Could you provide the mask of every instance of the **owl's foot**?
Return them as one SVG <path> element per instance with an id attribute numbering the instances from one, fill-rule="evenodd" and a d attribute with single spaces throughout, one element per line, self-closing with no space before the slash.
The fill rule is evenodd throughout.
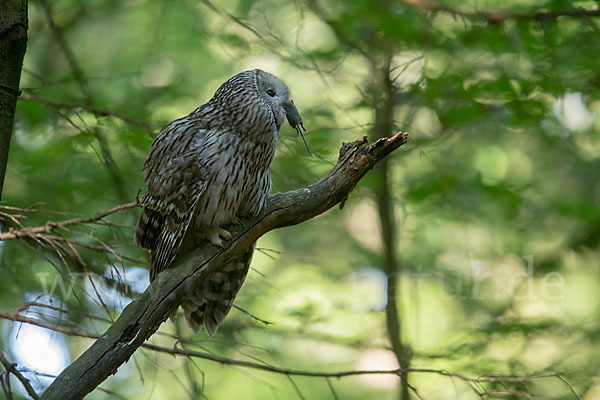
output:
<path id="1" fill-rule="evenodd" d="M 226 230 L 219 227 L 215 227 L 207 232 L 205 237 L 214 245 L 220 247 L 224 247 L 223 243 L 223 239 L 226 240 L 230 240 L 231 236 L 230 232 Z"/>

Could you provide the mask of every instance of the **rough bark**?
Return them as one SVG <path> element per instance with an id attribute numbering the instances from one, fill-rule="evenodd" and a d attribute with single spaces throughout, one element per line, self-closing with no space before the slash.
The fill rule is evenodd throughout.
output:
<path id="1" fill-rule="evenodd" d="M 125 363 L 140 345 L 153 334 L 175 308 L 180 305 L 191 287 L 200 275 L 214 273 L 223 265 L 240 254 L 265 233 L 276 228 L 298 224 L 322 213 L 341 202 L 342 207 L 348 195 L 363 175 L 388 154 L 405 143 L 407 139 L 407 133 L 399 133 L 391 138 L 384 138 L 369 146 L 366 136 L 355 142 L 343 145 L 336 165 L 329 174 L 313 185 L 298 190 L 270 196 L 264 209 L 259 216 L 244 220 L 242 224 L 231 228 L 232 238 L 223 249 L 207 244 L 196 249 L 159 276 L 142 295 L 125 308 L 116 322 L 87 350 L 73 363 L 63 371 L 40 398 L 47 400 L 81 399 Z"/>
<path id="2" fill-rule="evenodd" d="M 10 143 L 19 88 L 22 65 L 26 49 L 28 21 L 27 16 L 27 0 L 1 0 L 0 5 L 0 198 L 1 198 L 8 157 Z"/>

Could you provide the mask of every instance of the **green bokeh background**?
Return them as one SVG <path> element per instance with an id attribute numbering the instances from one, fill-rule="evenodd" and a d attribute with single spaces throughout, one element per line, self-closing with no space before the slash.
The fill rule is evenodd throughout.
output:
<path id="1" fill-rule="evenodd" d="M 30 1 L 29 40 L 21 83 L 23 93 L 66 103 L 89 104 L 147 122 L 156 130 L 208 100 L 221 83 L 239 71 L 255 68 L 267 69 L 288 84 L 310 134 L 306 137 L 316 157 L 311 159 L 289 125 L 282 128 L 278 151 L 272 166 L 273 191 L 282 193 L 317 181 L 335 163 L 340 144 L 371 133 L 374 120 L 372 74 L 367 55 L 379 63 L 379 49 L 368 45 L 374 41 L 393 44 L 394 130 L 409 132 L 409 143 L 389 156 L 389 186 L 395 211 L 396 257 L 401 267 L 398 292 L 403 341 L 413 352 L 411 367 L 443 370 L 471 377 L 493 374 L 527 376 L 561 372 L 581 399 L 600 399 L 600 76 L 600 18 L 556 18 L 488 23 L 483 19 L 442 12 L 422 12 L 402 2 L 352 1 L 280 1 L 52 0 L 52 14 L 83 76 L 79 79 L 49 27 L 42 3 Z M 304 224 L 267 233 L 259 242 L 252 270 L 235 304 L 272 324 L 266 326 L 234 308 L 214 338 L 193 334 L 181 321 L 165 323 L 149 341 L 171 347 L 177 334 L 189 349 L 295 369 L 326 371 L 398 368 L 385 328 L 386 282 L 382 267 L 382 242 L 374 193 L 376 179 L 369 173 L 351 194 L 343 210 L 335 209 Z M 80 109 L 51 107 L 37 101 L 21 101 L 18 106 L 3 196 L 3 205 L 40 208 L 87 216 L 132 199 L 143 186 L 141 169 L 153 138 L 141 127 Z M 243 398 L 398 399 L 398 378 L 387 374 L 334 379 L 294 377 L 140 350 L 101 386 L 128 399 Z M 0 247 L 0 309 L 11 310 L 43 293 L 39 273 L 54 277 L 66 268 L 51 250 L 31 243 L 46 259 L 19 242 L 5 242 Z M 500 9 L 527 15 L 541 10 L 598 9 L 598 1 L 473 1 L 436 3 L 467 12 Z M 409 381 L 424 399 L 479 399 L 472 387 L 460 379 L 414 372 Z M 128 300 L 122 293 L 101 307 L 83 278 L 77 285 L 78 298 L 56 295 L 54 302 L 72 310 L 115 319 Z M 83 249 L 81 253 L 93 273 L 124 276 L 144 265 L 108 257 Z M 511 386 L 511 390 L 554 399 L 576 398 L 564 381 L 548 378 Z M 99 227 L 93 234 L 131 257 L 146 257 L 133 246 L 133 230 Z M 108 324 L 74 314 L 66 318 L 81 330 L 102 334 Z M 106 140 L 122 183 L 120 190 L 111 175 L 97 138 Z M 0 320 L 2 349 L 10 356 L 15 323 Z M 72 360 L 91 344 L 89 339 L 63 337 Z M 38 212 L 26 214 L 25 224 L 33 226 L 68 216 Z M 133 226 L 139 209 L 110 217 L 111 221 Z M 117 395 L 95 390 L 89 399 L 110 399 Z M 72 235 L 93 243 L 85 228 Z"/>

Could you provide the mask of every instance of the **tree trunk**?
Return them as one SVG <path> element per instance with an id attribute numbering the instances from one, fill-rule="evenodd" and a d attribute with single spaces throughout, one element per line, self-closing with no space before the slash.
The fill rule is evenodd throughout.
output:
<path id="1" fill-rule="evenodd" d="M 400 312 L 397 305 L 399 288 L 401 280 L 402 266 L 396 255 L 396 220 L 393 205 L 393 189 L 389 182 L 389 160 L 385 157 L 374 170 L 375 186 L 374 191 L 381 228 L 381 237 L 383 245 L 382 266 L 387 278 L 386 324 L 391 345 L 400 367 L 404 371 L 400 377 L 399 400 L 410 400 L 408 374 L 410 368 L 411 354 L 410 348 L 402 339 L 402 324 Z M 390 75 L 392 58 L 394 54 L 394 47 L 390 42 L 386 42 L 382 49 L 378 49 L 378 55 L 384 56 L 382 62 L 372 61 L 372 77 L 371 90 L 375 115 L 373 131 L 374 139 L 384 138 L 394 130 L 394 88 Z M 378 56 L 372 56 L 372 60 L 377 60 Z"/>
<path id="2" fill-rule="evenodd" d="M 27 13 L 27 0 L 1 0 L 0 5 L 0 198 L 1 198 L 8 157 L 11 136 L 17 99 L 19 93 L 19 88 L 22 65 L 26 49 L 28 24 Z"/>

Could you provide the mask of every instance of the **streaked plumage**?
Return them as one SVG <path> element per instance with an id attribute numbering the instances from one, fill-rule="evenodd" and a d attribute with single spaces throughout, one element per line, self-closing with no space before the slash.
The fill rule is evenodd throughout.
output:
<path id="1" fill-rule="evenodd" d="M 150 251 L 150 277 L 151 281 L 177 258 L 191 250 L 205 238 L 216 245 L 220 245 L 231 236 L 223 227 L 237 221 L 237 217 L 256 215 L 262 208 L 271 188 L 270 165 L 274 155 L 279 131 L 287 114 L 295 127 L 302 122 L 285 85 L 272 75 L 260 70 L 253 70 L 237 74 L 222 85 L 208 102 L 187 115 L 166 125 L 155 139 L 144 167 L 147 189 L 141 200 L 143 210 L 138 222 L 135 238 L 139 246 Z M 212 336 L 229 311 L 248 271 L 254 245 L 241 256 L 211 276 L 203 276 L 182 306 L 188 324 L 197 332 L 203 326 Z"/>

